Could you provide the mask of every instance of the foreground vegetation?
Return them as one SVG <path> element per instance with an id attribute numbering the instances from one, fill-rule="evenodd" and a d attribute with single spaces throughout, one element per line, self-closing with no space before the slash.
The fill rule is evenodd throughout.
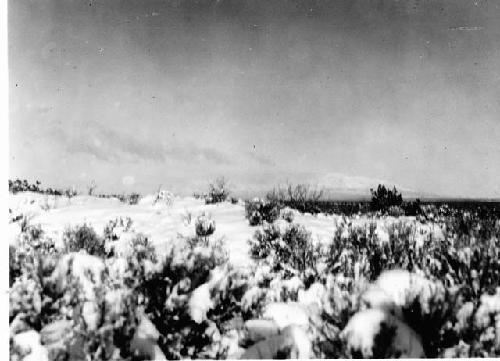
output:
<path id="1" fill-rule="evenodd" d="M 134 231 L 133 219 L 111 219 L 101 235 L 87 224 L 66 229 L 60 243 L 46 236 L 42 228 L 26 219 L 12 220 L 23 223 L 16 244 L 9 247 L 11 359 L 82 360 L 86 359 L 117 360 L 204 358 L 270 358 L 291 357 L 310 358 L 367 357 L 500 357 L 500 218 L 496 206 L 418 205 L 417 218 L 401 217 L 402 213 L 390 207 L 404 207 L 396 190 L 379 192 L 379 187 L 373 194 L 370 213 L 364 225 L 356 225 L 353 217 L 343 215 L 328 243 L 315 242 L 307 228 L 294 222 L 295 209 L 308 202 L 297 195 L 290 204 L 278 197 L 246 202 L 246 215 L 250 224 L 255 227 L 255 235 L 249 242 L 249 252 L 255 263 L 251 269 L 240 269 L 229 264 L 224 241 L 213 237 L 217 222 L 205 213 L 193 220 L 196 236 L 189 238 L 179 237 L 168 252 L 160 257 L 146 236 Z M 217 196 L 210 198 L 207 203 L 228 199 L 225 184 L 215 188 Z M 379 219 L 387 220 L 387 228 L 380 229 Z"/>

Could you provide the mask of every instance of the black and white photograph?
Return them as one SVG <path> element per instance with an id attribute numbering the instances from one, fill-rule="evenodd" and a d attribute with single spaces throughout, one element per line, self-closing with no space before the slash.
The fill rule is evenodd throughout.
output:
<path id="1" fill-rule="evenodd" d="M 478 358 L 500 357 L 500 0 L 7 0 L 5 6 L 5 105 L 6 171 L 4 212 L 5 266 L 8 246 L 9 283 L 4 292 L 10 325 L 4 325 L 10 361 L 117 361 L 223 359 Z"/>

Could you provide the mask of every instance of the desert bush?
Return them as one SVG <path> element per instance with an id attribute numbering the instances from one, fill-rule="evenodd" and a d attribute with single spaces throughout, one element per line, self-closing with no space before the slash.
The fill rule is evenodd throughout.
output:
<path id="1" fill-rule="evenodd" d="M 337 228 L 333 238 L 328 247 L 326 254 L 326 261 L 329 272 L 357 279 L 361 276 L 375 279 L 385 267 L 379 254 L 372 253 L 375 249 L 379 249 L 379 243 L 375 235 L 375 225 L 371 224 L 369 228 L 365 227 L 350 227 L 346 229 L 346 225 L 341 225 Z M 368 258 L 371 256 L 373 262 Z"/>
<path id="2" fill-rule="evenodd" d="M 119 239 L 122 233 L 131 231 L 133 223 L 132 219 L 129 217 L 118 217 L 113 220 L 108 221 L 108 222 L 104 227 L 103 232 L 103 236 L 106 241 L 115 241 Z"/>
<path id="3" fill-rule="evenodd" d="M 146 236 L 142 234 L 137 234 L 130 242 L 130 248 L 133 250 L 132 255 L 139 261 L 137 262 L 142 262 L 146 260 L 156 264 L 157 258 L 155 248 Z"/>
<path id="4" fill-rule="evenodd" d="M 155 204 L 162 203 L 168 206 L 172 206 L 174 201 L 174 195 L 172 192 L 165 190 L 161 189 L 161 184 L 156 193 L 155 199 L 152 204 Z"/>
<path id="5" fill-rule="evenodd" d="M 250 225 L 253 226 L 261 225 L 263 222 L 272 223 L 279 218 L 280 212 L 280 204 L 272 201 L 265 201 L 260 199 L 256 199 L 252 201 L 247 201 L 245 204 L 245 213 Z"/>
<path id="6" fill-rule="evenodd" d="M 211 217 L 211 216 L 204 213 L 202 213 L 202 214 L 198 216 L 195 222 L 195 228 L 196 234 L 198 237 L 202 237 L 206 239 L 215 232 L 216 227 L 215 222 Z"/>
<path id="7" fill-rule="evenodd" d="M 29 274 L 33 277 L 37 277 L 41 280 L 46 273 L 51 271 L 51 261 L 60 254 L 56 249 L 54 243 L 51 239 L 43 237 L 43 231 L 40 225 L 26 224 L 17 238 L 17 242 L 15 246 L 13 245 L 9 246 L 9 276 L 11 285 L 20 274 Z"/>
<path id="8" fill-rule="evenodd" d="M 321 300 L 322 305 L 318 317 L 310 319 L 313 326 L 312 338 L 315 357 L 320 358 L 348 358 L 348 352 L 345 342 L 341 337 L 341 332 L 345 327 L 350 319 L 359 309 L 359 304 L 358 300 L 364 289 L 362 284 L 349 277 L 335 277 L 329 276 L 325 286 L 326 290 L 325 295 Z"/>
<path id="9" fill-rule="evenodd" d="M 228 184 L 227 180 L 223 177 L 218 177 L 215 181 L 210 183 L 208 193 L 205 199 L 205 203 L 208 204 L 223 202 L 229 197 L 230 191 L 228 188 Z"/>
<path id="10" fill-rule="evenodd" d="M 74 187 L 69 187 L 64 190 L 64 195 L 69 198 L 71 198 L 77 195 L 78 195 L 78 193 Z"/>
<path id="11" fill-rule="evenodd" d="M 38 331 L 43 325 L 55 312 L 51 312 L 51 306 L 53 296 L 50 285 L 47 281 L 47 277 L 51 274 L 54 269 L 60 255 L 52 240 L 47 238 L 42 238 L 43 233 L 39 226 L 28 225 L 24 232 L 19 235 L 17 245 L 9 247 L 9 285 L 11 288 L 9 296 L 9 302 L 10 322 L 27 325 L 24 327 L 33 328 Z"/>
<path id="12" fill-rule="evenodd" d="M 470 223 L 471 229 L 476 229 L 478 238 L 446 232 L 443 238 L 436 239 L 430 234 L 417 243 L 415 231 L 411 225 L 401 222 L 394 222 L 388 228 L 389 241 L 381 243 L 376 234 L 374 224 L 369 228 L 349 228 L 346 233 L 342 226 L 338 229 L 334 240 L 330 245 L 327 258 L 329 272 L 355 280 L 361 275 L 373 280 L 385 269 L 404 269 L 418 272 L 433 280 L 441 280 L 446 286 L 443 294 L 436 294 L 423 303 L 421 298 L 403 307 L 404 321 L 421 336 L 424 349 L 427 357 L 442 357 L 446 355 L 492 356 L 498 354 L 495 344 L 495 335 L 491 336 L 491 331 L 494 327 L 489 325 L 489 321 L 481 327 L 477 327 L 471 320 L 481 312 L 477 307 L 480 298 L 493 293 L 498 285 L 498 262 L 493 261 L 498 245 L 493 232 L 483 232 L 484 241 L 480 241 L 479 230 Z M 467 303 L 470 307 L 465 320 L 459 311 Z M 489 320 L 496 314 L 492 312 L 485 320 Z"/>
<path id="13" fill-rule="evenodd" d="M 402 222 L 391 224 L 387 231 L 387 240 L 379 240 L 377 226 L 374 222 L 362 227 L 354 227 L 343 224 L 339 225 L 328 247 L 326 259 L 329 272 L 342 275 L 356 279 L 362 277 L 372 280 L 376 279 L 383 270 L 402 269 L 413 271 L 422 263 L 423 270 L 428 265 L 418 261 L 424 254 L 423 248 L 417 245 L 414 230 L 411 226 Z"/>
<path id="14" fill-rule="evenodd" d="M 99 198 L 103 198 L 108 199 L 112 198 L 116 198 L 121 201 L 119 202 L 125 203 L 131 205 L 137 205 L 141 197 L 139 193 L 135 193 L 125 194 L 124 193 L 120 194 L 104 194 L 102 193 L 97 195 L 93 193 L 93 195 L 98 197 Z"/>
<path id="15" fill-rule="evenodd" d="M 254 235 L 253 239 L 249 240 L 251 256 L 255 259 L 260 260 L 268 260 L 272 265 L 274 270 L 279 270 L 285 268 L 289 268 L 297 271 L 302 274 L 309 268 L 314 268 L 321 257 L 321 253 L 318 247 L 313 244 L 310 233 L 302 226 L 295 224 L 288 225 L 285 230 L 281 230 L 279 226 L 275 224 L 265 224 L 262 230 L 257 230 Z"/>
<path id="16" fill-rule="evenodd" d="M 162 336 L 160 340 L 160 346 L 168 359 L 193 358 L 212 358 L 221 357 L 224 351 L 220 341 L 221 334 L 224 330 L 223 324 L 238 314 L 238 301 L 245 288 L 245 282 L 240 282 L 238 276 L 234 273 L 222 272 L 218 282 L 211 282 L 214 270 L 225 265 L 227 261 L 226 255 L 216 248 L 210 247 L 197 247 L 190 249 L 172 250 L 162 261 L 156 273 L 150 275 L 141 288 L 146 300 L 146 312 Z M 201 308 L 198 312 L 197 307 Z"/>
<path id="17" fill-rule="evenodd" d="M 432 295 L 425 305 L 422 304 L 421 300 L 416 299 L 408 305 L 403 308 L 403 318 L 409 326 L 421 336 L 422 342 L 426 356 L 430 358 L 438 357 L 444 350 L 447 346 L 451 345 L 457 341 L 449 330 L 449 324 L 455 318 L 455 314 L 458 310 L 456 292 L 452 293 L 445 289 L 444 295 L 438 294 Z"/>
<path id="18" fill-rule="evenodd" d="M 21 231 L 21 233 L 26 233 L 27 230 L 33 217 L 33 215 L 29 214 L 22 214 L 20 220 L 19 224 Z M 41 229 L 40 230 L 41 232 Z"/>
<path id="19" fill-rule="evenodd" d="M 12 210 L 13 209 L 9 208 L 9 223 L 14 223 L 22 220 L 24 216 L 22 213 L 15 214 Z"/>
<path id="20" fill-rule="evenodd" d="M 90 196 L 94 195 L 94 193 L 97 187 L 95 180 L 92 180 L 87 186 L 87 194 Z"/>
<path id="21" fill-rule="evenodd" d="M 204 193 L 195 192 L 191 195 L 196 199 L 203 199 L 203 200 L 205 199 L 207 195 Z"/>
<path id="22" fill-rule="evenodd" d="M 292 209 L 282 209 L 280 213 L 280 217 L 289 223 L 292 223 L 295 215 Z"/>
<path id="23" fill-rule="evenodd" d="M 417 198 L 415 201 L 405 202 L 403 202 L 402 207 L 406 216 L 417 216 L 421 214 L 421 204 L 420 199 Z"/>
<path id="24" fill-rule="evenodd" d="M 50 188 L 43 189 L 41 186 L 41 182 L 37 180 L 34 184 L 29 183 L 26 179 L 22 180 L 18 179 L 14 180 L 9 180 L 9 192 L 15 194 L 19 192 L 32 192 L 51 195 L 63 195 L 64 191 L 56 189 Z"/>
<path id="25" fill-rule="evenodd" d="M 30 184 L 26 179 L 23 180 L 17 179 L 13 181 L 9 179 L 9 192 L 14 193 L 25 191 L 40 192 L 41 192 L 41 188 L 40 187 L 41 183 L 37 180 L 34 184 Z"/>
<path id="26" fill-rule="evenodd" d="M 186 225 L 186 226 L 191 224 L 193 217 L 192 212 L 186 209 L 185 210 L 181 215 L 181 219 L 183 224 Z"/>
<path id="27" fill-rule="evenodd" d="M 138 204 L 140 198 L 140 194 L 138 193 L 132 193 L 128 196 L 127 203 L 131 205 L 135 205 Z"/>
<path id="28" fill-rule="evenodd" d="M 78 252 L 82 250 L 86 251 L 88 254 L 100 257 L 106 257 L 107 253 L 104 239 L 98 236 L 93 228 L 85 224 L 72 228 L 68 228 L 64 231 L 63 240 L 66 252 Z"/>
<path id="29" fill-rule="evenodd" d="M 389 210 L 389 207 L 394 206 L 401 206 L 403 202 L 402 196 L 394 186 L 392 190 L 383 185 L 379 184 L 376 190 L 370 189 L 372 195 L 371 206 L 372 210 L 385 212 Z"/>
<path id="30" fill-rule="evenodd" d="M 9 287 L 11 287 L 15 280 L 16 279 L 21 275 L 22 267 L 17 261 L 16 263 L 16 249 L 13 245 L 9 245 Z"/>
<path id="31" fill-rule="evenodd" d="M 25 273 L 16 279 L 11 288 L 9 294 L 9 322 L 12 322 L 16 316 L 21 315 L 24 322 L 28 324 L 29 327 L 40 330 L 41 326 L 40 321 L 41 323 L 42 294 L 42 289 L 40 284 L 36 278 L 29 274 Z"/>
<path id="32" fill-rule="evenodd" d="M 399 206 L 390 206 L 387 211 L 387 214 L 390 216 L 396 217 L 400 217 L 405 215 L 405 211 Z"/>
<path id="33" fill-rule="evenodd" d="M 113 289 L 105 284 L 98 289 L 96 303 L 99 308 L 99 312 L 102 316 L 96 329 L 88 329 L 83 318 L 79 315 L 75 317 L 75 323 L 72 330 L 74 334 L 74 338 L 79 338 L 85 355 L 91 359 L 96 360 L 129 360 L 133 359 L 133 352 L 130 347 L 139 321 L 137 305 L 137 295 L 131 290 L 126 288 L 118 289 Z"/>
<path id="34" fill-rule="evenodd" d="M 134 279 L 135 282 L 123 282 L 117 279 L 110 279 L 110 274 L 105 272 L 101 285 L 96 286 L 96 299 L 92 301 L 96 303 L 100 316 L 96 329 L 89 329 L 83 318 L 82 308 L 85 302 L 90 302 L 86 298 L 80 280 L 71 274 L 67 275 L 64 289 L 55 288 L 50 277 L 58 259 L 50 242 L 45 239 L 33 240 L 32 236 L 38 237 L 38 232 L 29 232 L 29 227 L 19 238 L 18 247 L 10 249 L 10 263 L 11 273 L 20 273 L 14 278 L 9 297 L 9 320 L 12 326 L 18 329 L 32 328 L 39 331 L 56 321 L 72 320 L 73 324 L 63 335 L 62 339 L 54 340 L 60 343 L 55 353 L 49 353 L 50 357 L 73 358 L 70 354 L 77 348 L 84 352 L 84 356 L 94 359 L 107 360 L 128 360 L 137 359 L 131 352 L 130 346 L 137 324 L 137 308 L 139 304 L 137 289 L 151 272 L 151 267 L 147 265 L 156 262 L 156 255 L 151 245 L 145 237 L 139 235 L 131 241 L 131 251 L 126 262 L 125 273 L 118 273 L 119 279 Z M 84 227 L 77 228 L 69 237 L 72 247 L 78 248 L 82 245 L 90 254 L 97 247 L 95 233 Z"/>
<path id="35" fill-rule="evenodd" d="M 325 190 L 315 188 L 307 184 L 301 184 L 293 185 L 289 183 L 284 187 L 280 186 L 276 187 L 266 195 L 266 199 L 271 202 L 283 206 L 287 206 L 293 209 L 295 209 L 301 212 L 315 213 L 319 213 L 320 211 L 318 204 L 323 196 Z"/>
<path id="36" fill-rule="evenodd" d="M 123 203 L 129 204 L 130 205 L 134 205 L 138 204 L 140 198 L 140 194 L 136 193 L 129 193 L 131 194 L 117 196 L 118 199 Z"/>

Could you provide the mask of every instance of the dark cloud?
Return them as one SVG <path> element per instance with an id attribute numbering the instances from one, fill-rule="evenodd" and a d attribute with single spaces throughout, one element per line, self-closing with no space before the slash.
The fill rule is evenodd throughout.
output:
<path id="1" fill-rule="evenodd" d="M 200 146 L 193 143 L 176 144 L 166 145 L 154 139 L 143 139 L 124 133 L 107 128 L 97 123 L 92 123 L 83 129 L 79 129 L 72 135 L 65 133 L 65 148 L 70 153 L 80 153 L 87 154 L 104 161 L 153 161 L 162 162 L 168 160 L 179 161 L 189 163 L 209 162 L 218 165 L 227 165 L 232 164 L 231 159 L 224 153 L 212 148 Z M 60 131 L 56 136 L 61 137 Z"/>

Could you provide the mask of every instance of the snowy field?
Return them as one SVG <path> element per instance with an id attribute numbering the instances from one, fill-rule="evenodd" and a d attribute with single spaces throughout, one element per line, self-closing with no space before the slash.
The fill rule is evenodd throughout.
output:
<path id="1" fill-rule="evenodd" d="M 177 235 L 195 236 L 194 221 L 187 225 L 185 216 L 190 213 L 193 219 L 203 213 L 210 214 L 217 226 L 213 238 L 223 238 L 232 264 L 243 268 L 252 262 L 249 255 L 248 240 L 252 238 L 257 227 L 250 227 L 245 216 L 244 202 L 234 204 L 227 202 L 206 205 L 203 200 L 191 197 L 175 198 L 171 205 L 159 203 L 154 204 L 154 196 L 145 196 L 135 205 L 125 204 L 114 198 L 100 198 L 89 196 L 77 196 L 70 198 L 62 196 L 51 196 L 28 192 L 15 194 L 10 194 L 9 207 L 14 214 L 26 214 L 32 216 L 30 223 L 40 224 L 46 235 L 56 241 L 61 239 L 63 233 L 66 228 L 84 224 L 90 225 L 100 234 L 107 223 L 118 217 L 130 217 L 133 222 L 133 228 L 136 232 L 145 234 L 152 242 L 160 255 L 174 242 L 178 241 Z M 295 212 L 294 222 L 303 225 L 312 235 L 313 241 L 325 243 L 329 241 L 340 223 L 347 221 L 340 216 L 319 214 L 315 215 Z M 382 238 L 387 237 L 387 226 L 395 221 L 392 217 L 376 220 L 362 216 L 347 220 L 354 226 L 363 226 L 371 222 L 377 223 L 378 231 Z M 426 234 L 433 231 L 439 238 L 440 228 L 417 223 L 413 217 L 405 217 L 406 221 L 414 223 L 418 230 Z M 18 223 L 10 224 L 10 239 L 14 240 L 20 231 Z"/>
<path id="2" fill-rule="evenodd" d="M 482 217 L 465 210 L 446 207 L 423 208 L 419 217 L 378 215 L 371 213 L 351 216 L 306 214 L 283 208 L 272 222 L 249 226 L 254 215 L 243 201 L 208 204 L 201 198 L 169 196 L 159 200 L 157 195 L 144 196 L 134 206 L 116 199 L 87 196 L 56 196 L 30 192 L 18 192 L 9 196 L 10 339 L 12 360 L 119 360 L 227 358 L 257 359 L 261 358 L 426 357 L 488 356 L 500 354 L 500 291 L 499 244 L 500 222 L 495 212 Z M 259 212 L 272 212 L 272 208 L 262 207 Z M 123 226 L 112 221 L 124 220 Z"/>

